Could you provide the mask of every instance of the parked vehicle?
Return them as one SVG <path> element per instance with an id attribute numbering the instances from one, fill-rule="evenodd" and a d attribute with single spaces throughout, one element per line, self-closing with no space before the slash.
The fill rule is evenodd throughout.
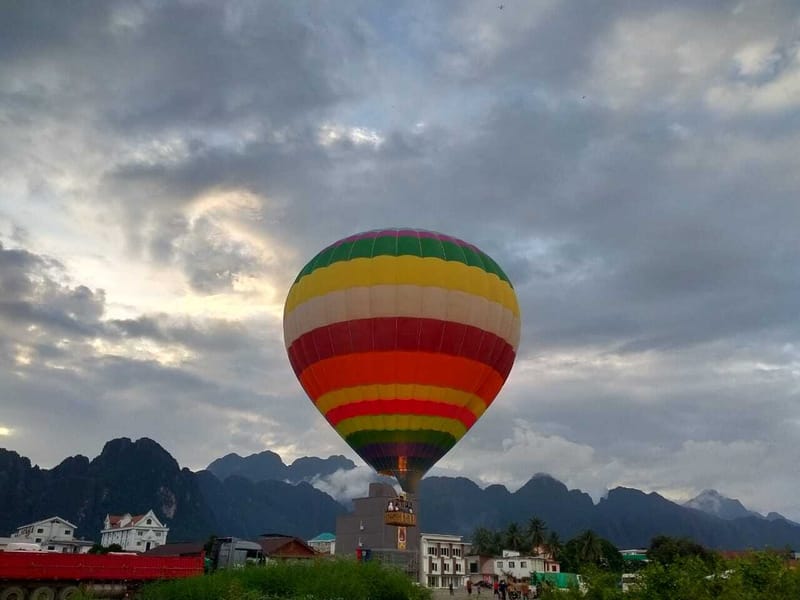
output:
<path id="1" fill-rule="evenodd" d="M 208 562 L 211 570 L 235 568 L 242 568 L 249 564 L 263 564 L 265 561 L 261 546 L 254 542 L 232 537 L 224 537 L 215 539 L 208 557 Z"/>
<path id="2" fill-rule="evenodd" d="M 203 574 L 204 559 L 203 555 L 188 557 L 151 557 L 126 553 L 102 555 L 88 554 L 67 554 L 48 552 L 22 551 L 2 551 L 0 555 L 0 600 L 72 600 L 81 588 L 90 594 L 104 598 L 121 597 L 150 581 L 188 577 Z"/>

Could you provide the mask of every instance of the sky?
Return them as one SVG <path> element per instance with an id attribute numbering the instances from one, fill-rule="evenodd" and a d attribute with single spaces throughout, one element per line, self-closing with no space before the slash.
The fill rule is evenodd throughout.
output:
<path id="1" fill-rule="evenodd" d="M 614 486 L 635 487 L 681 501 L 711 487 L 761 512 L 776 511 L 800 521 L 800 241 L 800 7 L 795 1 L 597 2 L 496 0 L 491 2 L 241 1 L 42 2 L 4 2 L 0 35 L 0 443 L 48 469 L 74 453 L 95 457 L 109 438 L 157 439 L 183 466 L 199 470 L 219 456 L 274 450 L 288 462 L 301 456 L 343 454 L 363 465 L 306 398 L 286 359 L 282 329 L 283 302 L 296 273 L 322 247 L 361 230 L 403 226 L 441 231 L 475 244 L 501 264 L 515 286 L 522 312 L 522 338 L 514 370 L 493 406 L 432 472 L 517 488 L 539 471 L 600 497 Z"/>

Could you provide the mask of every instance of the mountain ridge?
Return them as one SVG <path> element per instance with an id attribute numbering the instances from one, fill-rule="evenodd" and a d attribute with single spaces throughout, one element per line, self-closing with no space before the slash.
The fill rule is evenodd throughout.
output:
<path id="1" fill-rule="evenodd" d="M 270 530 L 309 538 L 323 531 L 335 531 L 336 517 L 347 512 L 341 504 L 313 485 L 332 481 L 356 466 L 342 455 L 327 458 L 305 457 L 286 466 L 278 454 L 268 451 L 247 457 L 229 454 L 211 463 L 219 475 L 209 469 L 193 472 L 183 467 L 155 440 L 120 438 L 109 441 L 94 460 L 81 455 L 68 457 L 52 469 L 42 469 L 14 451 L 0 449 L 0 536 L 23 524 L 58 514 L 75 524 L 79 535 L 97 540 L 105 513 L 142 512 L 152 507 L 170 528 L 169 540 L 204 540 L 211 534 L 252 538 Z M 800 548 L 800 526 L 777 515 L 773 519 L 750 515 L 730 520 L 673 502 L 656 493 L 621 487 L 614 488 L 596 504 L 586 492 L 569 488 L 551 475 L 536 473 L 514 493 L 498 483 L 482 488 L 468 478 L 435 476 L 423 478 L 420 489 L 420 529 L 427 531 L 468 536 L 478 527 L 500 529 L 515 521 L 524 525 L 532 516 L 541 518 L 565 540 L 589 528 L 621 547 L 645 547 L 655 535 L 687 536 L 708 547 L 735 550 L 763 546 Z M 255 472 L 253 465 L 264 465 L 272 471 Z"/>

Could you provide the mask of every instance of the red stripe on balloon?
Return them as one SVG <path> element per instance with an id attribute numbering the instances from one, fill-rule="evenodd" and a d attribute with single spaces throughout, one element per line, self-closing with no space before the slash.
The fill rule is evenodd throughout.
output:
<path id="1" fill-rule="evenodd" d="M 503 339 L 495 334 L 476 327 L 450 321 L 426 318 L 402 317 L 381 317 L 340 322 L 318 328 L 301 336 L 292 343 L 288 350 L 289 358 L 294 371 L 298 375 L 316 362 L 337 356 L 355 353 L 397 351 L 416 351 L 447 354 L 481 362 L 497 371 L 503 378 L 507 377 L 512 367 L 515 355 L 513 347 Z"/>
<path id="2" fill-rule="evenodd" d="M 380 415 L 385 416 L 408 415 L 415 416 L 430 416 L 441 417 L 459 420 L 469 429 L 478 418 L 467 408 L 444 403 L 427 400 L 401 399 L 379 399 L 373 400 L 361 401 L 336 407 L 324 414 L 326 418 L 334 427 L 342 420 L 355 417 Z"/>
<path id="3" fill-rule="evenodd" d="M 306 368 L 298 376 L 308 395 L 315 401 L 322 395 L 335 390 L 362 385 L 404 383 L 447 387 L 475 394 L 485 400 L 488 406 L 495 398 L 505 380 L 496 370 L 485 364 L 465 358 L 438 353 L 391 351 L 387 352 L 370 352 L 341 355 L 319 361 Z"/>

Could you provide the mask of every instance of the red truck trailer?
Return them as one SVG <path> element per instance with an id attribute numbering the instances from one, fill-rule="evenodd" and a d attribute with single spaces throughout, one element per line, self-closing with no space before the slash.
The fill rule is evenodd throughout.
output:
<path id="1" fill-rule="evenodd" d="M 0 600 L 69 600 L 77 595 L 79 588 L 94 596 L 106 598 L 124 596 L 149 581 L 181 578 L 203 574 L 204 556 L 178 557 L 153 557 L 131 554 L 65 554 L 45 552 L 0 552 Z"/>

